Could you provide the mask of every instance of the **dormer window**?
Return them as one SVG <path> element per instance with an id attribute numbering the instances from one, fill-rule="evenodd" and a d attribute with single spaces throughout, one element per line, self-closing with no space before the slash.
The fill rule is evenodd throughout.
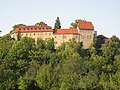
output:
<path id="1" fill-rule="evenodd" d="M 41 28 L 38 29 L 41 30 Z"/>
<path id="2" fill-rule="evenodd" d="M 25 30 L 25 28 L 22 29 Z"/>
<path id="3" fill-rule="evenodd" d="M 34 29 L 37 30 L 37 28 Z"/>
<path id="4" fill-rule="evenodd" d="M 18 29 L 21 30 L 21 28 Z"/>
<path id="5" fill-rule="evenodd" d="M 44 28 L 43 29 L 44 31 Z"/>
<path id="6" fill-rule="evenodd" d="M 29 30 L 29 28 L 26 29 Z"/>
<path id="7" fill-rule="evenodd" d="M 33 28 L 30 29 L 33 30 Z"/>

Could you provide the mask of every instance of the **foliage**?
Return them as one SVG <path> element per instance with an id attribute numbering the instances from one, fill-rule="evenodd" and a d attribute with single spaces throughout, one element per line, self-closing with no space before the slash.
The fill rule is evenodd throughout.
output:
<path id="1" fill-rule="evenodd" d="M 58 16 L 57 18 L 54 26 L 54 30 L 59 29 L 61 28 L 61 24 Z"/>
<path id="2" fill-rule="evenodd" d="M 0 29 L 0 35 L 2 31 Z"/>
<path id="3" fill-rule="evenodd" d="M 76 20 L 70 24 L 71 26 L 71 28 L 77 28 L 77 26 L 79 22 L 83 22 L 85 20 L 78 19 Z"/>
<path id="4" fill-rule="evenodd" d="M 115 36 L 111 37 L 110 41 L 106 43 L 99 44 L 98 48 L 94 42 L 89 49 L 83 49 L 82 46 L 82 42 L 76 42 L 75 39 L 72 39 L 67 42 L 62 43 L 62 45 L 57 48 L 54 47 L 54 41 L 53 39 L 41 40 L 43 39 L 38 40 L 36 46 L 34 40 L 34 39 L 26 37 L 22 38 L 18 41 L 13 40 L 10 36 L 9 34 L 6 35 L 1 37 L 0 40 L 0 89 L 3 90 L 120 90 L 120 39 Z"/>
<path id="5" fill-rule="evenodd" d="M 12 27 L 13 29 L 9 32 L 11 33 L 17 28 L 21 26 L 27 26 L 24 24 L 16 24 Z M 19 38 L 19 34 L 18 32 L 18 36 Z"/>
<path id="6" fill-rule="evenodd" d="M 41 22 L 36 23 L 35 26 L 47 26 L 47 24 L 46 23 L 41 21 Z"/>
<path id="7" fill-rule="evenodd" d="M 16 27 L 17 28 L 21 26 L 27 26 L 24 24 L 17 24 L 13 26 L 13 31 Z"/>

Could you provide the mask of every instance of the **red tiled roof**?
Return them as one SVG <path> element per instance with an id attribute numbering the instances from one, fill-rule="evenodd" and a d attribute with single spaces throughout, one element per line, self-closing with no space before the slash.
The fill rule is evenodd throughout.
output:
<path id="1" fill-rule="evenodd" d="M 17 28 L 37 28 L 41 27 L 52 28 L 51 26 L 44 25 L 40 26 L 36 26 L 35 25 L 31 26 L 21 26 Z"/>
<path id="2" fill-rule="evenodd" d="M 93 26 L 92 22 L 82 21 L 84 22 L 79 22 L 78 24 L 78 28 L 82 30 L 85 29 L 90 30 L 94 30 L 94 26 Z"/>
<path id="3" fill-rule="evenodd" d="M 51 26 L 21 26 L 19 27 L 14 30 L 13 29 L 13 33 L 18 32 L 53 32 L 53 31 Z"/>
<path id="4" fill-rule="evenodd" d="M 57 29 L 54 34 L 79 34 L 77 29 Z"/>

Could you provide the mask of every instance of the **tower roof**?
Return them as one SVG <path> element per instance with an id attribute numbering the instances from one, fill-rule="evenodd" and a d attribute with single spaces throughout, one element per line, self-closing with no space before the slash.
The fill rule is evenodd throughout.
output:
<path id="1" fill-rule="evenodd" d="M 92 22 L 82 21 L 84 22 L 79 22 L 78 24 L 78 28 L 82 30 L 85 30 L 83 29 L 88 30 L 94 30 L 94 26 L 93 26 Z"/>

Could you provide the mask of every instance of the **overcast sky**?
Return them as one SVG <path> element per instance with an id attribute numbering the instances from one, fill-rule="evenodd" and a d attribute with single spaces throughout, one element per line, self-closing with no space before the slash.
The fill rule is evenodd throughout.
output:
<path id="1" fill-rule="evenodd" d="M 28 25 L 33 25 L 37 22 L 43 21 L 49 25 L 53 27 L 57 16 L 59 16 L 61 23 L 62 28 L 68 28 L 70 27 L 70 23 L 72 22 L 76 19 L 84 19 L 92 22 L 95 28 L 96 31 L 97 29 L 98 34 L 102 34 L 109 37 L 113 35 L 115 35 L 119 37 L 120 39 L 120 0 L 0 0 L 0 30 L 2 30 L 2 35 L 6 34 L 11 30 L 13 25 L 21 23 Z"/>

